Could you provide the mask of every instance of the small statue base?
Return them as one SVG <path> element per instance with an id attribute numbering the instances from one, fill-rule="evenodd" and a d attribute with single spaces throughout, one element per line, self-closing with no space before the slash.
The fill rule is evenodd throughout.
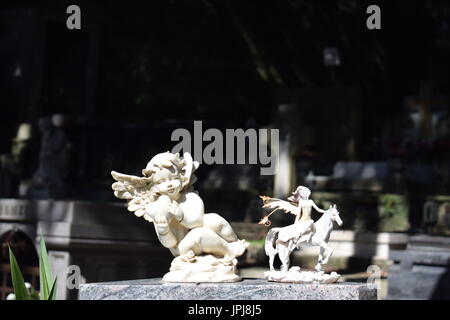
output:
<path id="1" fill-rule="evenodd" d="M 229 256 L 227 256 L 220 258 L 213 255 L 195 256 L 191 250 L 190 252 L 182 256 L 177 257 L 171 262 L 170 272 L 164 275 L 163 282 L 193 282 L 197 283 L 206 282 L 212 283 L 223 282 L 233 282 L 242 281 L 241 277 L 236 274 L 237 259 Z"/>
<path id="2" fill-rule="evenodd" d="M 300 267 L 291 267 L 288 272 L 282 271 L 269 271 L 265 272 L 265 277 L 270 281 L 276 282 L 297 283 L 336 283 L 340 276 L 338 273 L 334 272 L 330 274 L 325 273 L 322 271 L 300 271 Z"/>

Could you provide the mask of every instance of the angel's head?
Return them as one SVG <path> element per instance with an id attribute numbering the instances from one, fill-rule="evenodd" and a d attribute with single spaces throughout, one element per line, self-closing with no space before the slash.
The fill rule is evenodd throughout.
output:
<path id="1" fill-rule="evenodd" d="M 311 192 L 309 188 L 302 186 L 298 186 L 296 190 L 292 193 L 292 196 L 287 199 L 292 202 L 297 203 L 300 201 L 298 200 L 305 200 L 309 199 Z"/>
<path id="2" fill-rule="evenodd" d="M 146 168 L 142 170 L 143 175 L 152 179 L 152 190 L 155 194 L 166 195 L 170 197 L 178 195 L 181 191 L 195 182 L 195 177 L 193 173 L 198 167 L 198 162 L 194 161 L 189 153 L 185 153 L 182 158 L 178 153 L 174 154 L 169 152 L 158 154 L 151 159 Z"/>

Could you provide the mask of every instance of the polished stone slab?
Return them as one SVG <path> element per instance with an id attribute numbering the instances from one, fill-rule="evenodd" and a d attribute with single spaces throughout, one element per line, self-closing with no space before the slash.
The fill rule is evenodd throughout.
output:
<path id="1" fill-rule="evenodd" d="M 162 283 L 160 278 L 150 279 L 86 284 L 80 285 L 79 300 L 377 300 L 377 290 L 375 286 L 364 283 L 355 283 L 351 282 L 328 284 L 298 284 L 270 282 L 263 279 L 245 279 L 241 282 L 229 283 Z"/>

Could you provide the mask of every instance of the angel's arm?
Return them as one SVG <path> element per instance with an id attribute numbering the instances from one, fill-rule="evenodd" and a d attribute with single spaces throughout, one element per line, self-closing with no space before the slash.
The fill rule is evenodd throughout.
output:
<path id="1" fill-rule="evenodd" d="M 179 204 L 179 208 L 181 211 L 182 215 L 180 215 L 181 219 L 179 219 L 180 224 L 189 229 L 203 226 L 204 216 L 204 205 L 203 201 L 196 193 L 192 192 L 187 192 L 182 198 Z"/>
<path id="2" fill-rule="evenodd" d="M 184 217 L 184 213 L 177 202 L 173 201 L 169 206 L 169 211 L 175 218 L 178 222 L 182 221 Z"/>
<path id="3" fill-rule="evenodd" d="M 321 213 L 323 213 L 326 211 L 322 209 L 321 209 L 315 204 L 313 200 L 310 200 L 312 205 L 314 208 L 316 210 Z"/>

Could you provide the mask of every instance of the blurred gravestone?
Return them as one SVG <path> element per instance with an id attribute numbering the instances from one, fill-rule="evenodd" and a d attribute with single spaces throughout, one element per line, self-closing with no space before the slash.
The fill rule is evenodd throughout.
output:
<path id="1" fill-rule="evenodd" d="M 390 268 L 388 277 L 389 285 L 388 299 L 450 299 L 450 238 L 446 237 L 439 237 L 424 235 L 410 237 L 407 249 L 402 251 L 398 250 L 391 251 L 390 258 L 396 263 Z"/>
<path id="2" fill-rule="evenodd" d="M 333 170 L 333 174 L 331 178 L 331 187 L 335 190 L 356 190 L 377 191 L 386 190 L 388 185 L 389 169 L 387 162 L 337 162 Z"/>

